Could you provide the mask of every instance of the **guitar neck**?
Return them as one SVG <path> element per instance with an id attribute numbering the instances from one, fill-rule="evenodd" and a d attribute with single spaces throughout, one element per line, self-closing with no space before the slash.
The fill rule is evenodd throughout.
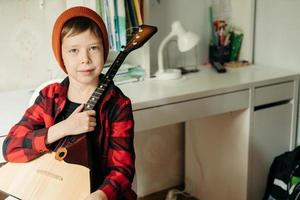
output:
<path id="1" fill-rule="evenodd" d="M 123 62 L 128 54 L 129 53 L 124 52 L 120 52 L 115 60 L 105 75 L 103 79 L 93 93 L 87 102 L 83 111 L 95 109 L 94 108 L 96 104 L 103 95 L 113 79 Z"/>

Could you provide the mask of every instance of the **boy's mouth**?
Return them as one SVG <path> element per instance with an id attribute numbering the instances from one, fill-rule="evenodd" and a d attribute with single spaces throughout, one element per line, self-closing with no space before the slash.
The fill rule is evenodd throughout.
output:
<path id="1" fill-rule="evenodd" d="M 84 70 L 79 70 L 79 72 L 85 75 L 88 75 L 92 73 L 95 69 L 86 69 Z"/>

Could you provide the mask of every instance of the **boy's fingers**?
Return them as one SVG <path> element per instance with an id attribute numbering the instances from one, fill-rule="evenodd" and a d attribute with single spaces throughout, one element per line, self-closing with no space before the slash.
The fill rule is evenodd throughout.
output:
<path id="1" fill-rule="evenodd" d="M 72 115 L 73 113 L 77 113 L 81 112 L 84 107 L 84 104 L 82 104 L 76 108 L 73 112 Z"/>
<path id="2" fill-rule="evenodd" d="M 95 110 L 90 110 L 86 111 L 89 116 L 95 116 L 96 114 Z"/>
<path id="3" fill-rule="evenodd" d="M 95 127 L 97 125 L 96 122 L 91 122 L 90 121 L 89 126 Z"/>
<path id="4" fill-rule="evenodd" d="M 96 122 L 96 118 L 94 117 L 90 117 L 89 121 L 92 122 Z"/>

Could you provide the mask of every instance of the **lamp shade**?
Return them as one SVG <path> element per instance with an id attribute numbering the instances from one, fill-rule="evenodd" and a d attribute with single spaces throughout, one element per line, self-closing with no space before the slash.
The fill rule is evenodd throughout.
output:
<path id="1" fill-rule="evenodd" d="M 190 32 L 185 32 L 184 34 L 180 35 L 178 35 L 178 48 L 180 52 L 185 52 L 191 49 L 195 46 L 196 46 L 199 41 L 199 37 L 194 33 Z"/>
<path id="2" fill-rule="evenodd" d="M 176 21 L 172 23 L 172 33 L 177 37 L 178 43 L 177 41 L 178 48 L 180 52 L 184 52 L 189 50 L 193 48 L 199 41 L 199 38 L 195 33 L 188 31 L 185 30 L 182 25 L 179 21 Z"/>

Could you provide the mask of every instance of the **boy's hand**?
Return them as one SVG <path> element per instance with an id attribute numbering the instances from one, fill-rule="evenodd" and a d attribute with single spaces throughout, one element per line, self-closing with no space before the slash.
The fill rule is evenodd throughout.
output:
<path id="1" fill-rule="evenodd" d="M 80 111 L 84 108 L 84 104 L 83 104 L 76 108 L 70 116 L 66 119 L 56 124 L 55 124 L 49 128 L 46 141 L 46 144 L 50 144 L 66 136 L 71 135 L 78 135 L 84 133 L 89 132 L 94 130 L 96 125 L 96 117 L 95 119 L 96 112 L 93 110 L 86 111 L 82 112 Z"/>
<path id="2" fill-rule="evenodd" d="M 92 193 L 87 197 L 86 196 L 85 200 L 107 200 L 107 196 L 106 195 L 103 191 L 99 190 L 96 191 Z"/>
<path id="3" fill-rule="evenodd" d="M 84 133 L 89 132 L 94 130 L 96 125 L 96 117 L 95 119 L 96 112 L 93 110 L 92 110 L 81 112 L 84 107 L 84 104 L 81 104 L 81 105 L 77 107 L 69 117 L 63 121 L 66 133 L 66 135 L 64 136 L 71 135 L 78 135 Z"/>

